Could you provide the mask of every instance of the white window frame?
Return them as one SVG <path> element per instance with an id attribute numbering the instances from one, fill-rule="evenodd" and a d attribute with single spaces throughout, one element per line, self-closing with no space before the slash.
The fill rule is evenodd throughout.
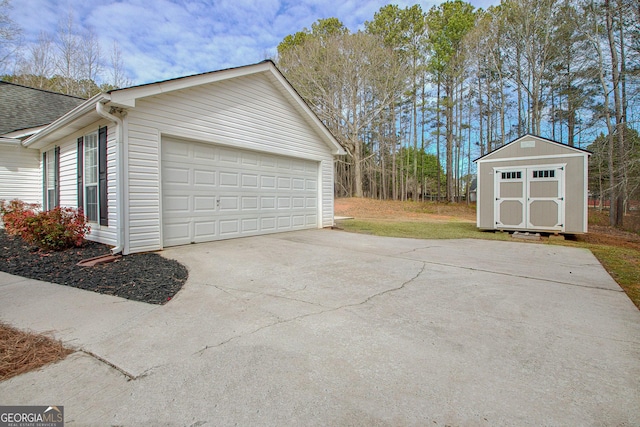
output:
<path id="1" fill-rule="evenodd" d="M 56 149 L 54 148 L 45 152 L 44 177 L 44 190 L 43 210 L 47 211 L 53 209 L 58 205 L 57 196 L 56 168 Z"/>
<path id="2" fill-rule="evenodd" d="M 87 134 L 83 138 L 83 191 L 84 195 L 83 200 L 83 210 L 88 222 L 96 224 L 100 221 L 100 199 L 99 176 L 99 140 L 98 131 Z M 95 197 L 95 203 L 91 203 L 94 207 L 89 205 L 91 201 L 89 196 L 93 190 Z"/>

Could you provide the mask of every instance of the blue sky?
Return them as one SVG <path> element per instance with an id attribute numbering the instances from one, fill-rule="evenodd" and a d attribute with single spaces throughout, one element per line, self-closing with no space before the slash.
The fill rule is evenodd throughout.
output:
<path id="1" fill-rule="evenodd" d="M 91 28 L 99 37 L 104 55 L 108 56 L 114 39 L 120 45 L 127 73 L 133 84 L 138 84 L 258 62 L 274 54 L 277 46 L 285 36 L 307 27 L 320 18 L 336 17 L 352 30 L 362 29 L 364 21 L 372 19 L 375 12 L 388 2 L 377 0 L 133 0 L 126 1 L 104 0 L 97 2 L 82 0 L 11 0 L 10 18 L 22 29 L 25 44 L 34 42 L 42 31 L 54 34 L 58 25 L 71 12 L 78 29 Z M 419 3 L 425 11 L 441 1 L 402 1 L 391 2 L 402 7 Z M 493 0 L 470 1 L 475 6 L 484 8 L 500 2 Z"/>

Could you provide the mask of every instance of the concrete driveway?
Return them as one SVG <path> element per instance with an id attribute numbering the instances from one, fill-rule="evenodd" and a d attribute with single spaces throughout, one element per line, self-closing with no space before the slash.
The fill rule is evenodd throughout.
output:
<path id="1" fill-rule="evenodd" d="M 640 313 L 588 250 L 529 243 L 468 240 L 433 241 L 374 237 L 327 230 L 313 230 L 172 248 L 162 253 L 187 265 L 191 276 L 182 291 L 166 306 L 153 306 L 0 273 L 0 318 L 16 326 L 41 331 L 51 330 L 70 345 L 82 349 L 58 364 L 0 383 L 1 404 L 64 405 L 67 425 L 167 425 L 172 426 L 237 425 L 640 425 Z"/>

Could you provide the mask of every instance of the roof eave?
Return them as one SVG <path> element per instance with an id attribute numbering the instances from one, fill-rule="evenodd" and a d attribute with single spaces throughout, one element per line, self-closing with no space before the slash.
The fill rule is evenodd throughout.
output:
<path id="1" fill-rule="evenodd" d="M 548 142 L 559 145 L 561 145 L 566 148 L 591 156 L 592 153 L 587 150 L 576 147 L 574 147 L 546 138 L 533 134 L 527 133 L 507 143 L 502 146 L 487 153 L 473 160 L 474 164 L 475 163 L 486 160 L 486 158 L 501 150 L 510 145 L 526 137 L 531 137 Z"/>
<path id="2" fill-rule="evenodd" d="M 326 142 L 332 150 L 332 155 L 347 155 L 346 151 L 325 125 L 311 109 L 301 96 L 278 69 L 273 62 L 268 61 L 270 71 L 283 86 L 290 95 L 311 119 L 320 131 Z"/>

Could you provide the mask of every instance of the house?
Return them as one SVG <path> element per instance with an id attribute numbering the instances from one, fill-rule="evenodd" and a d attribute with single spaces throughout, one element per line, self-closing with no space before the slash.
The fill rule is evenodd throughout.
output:
<path id="1" fill-rule="evenodd" d="M 114 246 L 113 252 L 125 254 L 157 250 L 170 246 L 333 225 L 333 206 L 334 156 L 346 153 L 342 147 L 304 102 L 271 61 L 126 88 L 98 94 L 67 113 L 36 134 L 21 142 L 22 147 L 37 153 L 43 178 L 39 186 L 43 207 L 70 206 L 82 208 L 92 227 L 88 239 Z M 29 193 L 33 188 L 20 188 Z"/>
<path id="2" fill-rule="evenodd" d="M 477 228 L 485 230 L 510 230 L 557 233 L 579 234 L 587 232 L 588 194 L 588 160 L 590 152 L 533 135 L 525 135 L 475 160 L 477 164 Z"/>
<path id="3" fill-rule="evenodd" d="M 42 198 L 42 180 L 40 168 L 41 157 L 38 151 L 26 149 L 20 142 L 41 130 L 56 119 L 85 101 L 81 98 L 24 86 L 0 80 L 0 200 L 11 200 L 15 198 L 20 198 L 29 203 L 40 203 Z"/>

